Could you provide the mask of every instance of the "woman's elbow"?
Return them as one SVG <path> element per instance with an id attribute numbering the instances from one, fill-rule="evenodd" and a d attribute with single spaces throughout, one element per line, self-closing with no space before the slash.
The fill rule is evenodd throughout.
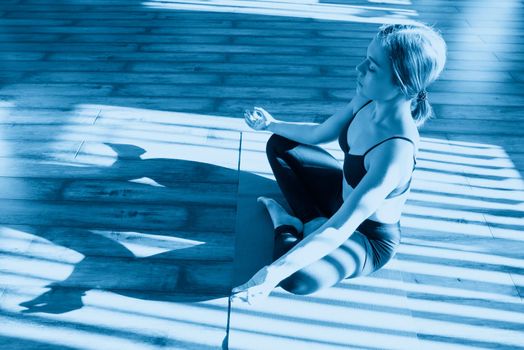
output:
<path id="1" fill-rule="evenodd" d="M 320 125 L 316 125 L 318 126 L 310 133 L 309 137 L 311 140 L 311 144 L 317 145 L 327 143 L 335 140 L 337 136 L 332 133 L 329 133 L 324 130 L 322 130 Z"/>
<path id="2" fill-rule="evenodd" d="M 317 145 L 321 143 L 321 138 L 319 134 L 319 125 L 314 125 L 311 130 L 311 131 L 304 135 L 302 136 L 305 137 L 307 139 L 307 143 L 313 145 Z"/>
<path id="3" fill-rule="evenodd" d="M 365 219 L 374 213 L 379 207 L 381 202 L 380 198 L 376 196 L 366 195 L 359 200 L 356 205 L 353 215 L 356 218 L 361 219 Z"/>

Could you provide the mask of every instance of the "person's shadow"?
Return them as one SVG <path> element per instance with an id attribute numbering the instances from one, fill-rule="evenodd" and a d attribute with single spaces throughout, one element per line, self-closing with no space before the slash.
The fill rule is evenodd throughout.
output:
<path id="1" fill-rule="evenodd" d="M 166 200 L 179 188 L 187 186 L 187 180 L 196 176 L 201 180 L 208 180 L 215 183 L 202 183 L 206 192 L 204 196 L 201 191 L 183 192 L 186 199 L 186 206 L 191 213 L 188 226 L 183 228 L 185 239 L 178 239 L 176 217 L 152 218 L 160 229 L 147 232 L 143 228 L 128 226 L 125 230 L 111 229 L 100 231 L 99 218 L 93 216 L 88 210 L 82 214 L 92 219 L 92 227 L 70 228 L 31 226 L 27 229 L 29 233 L 42 237 L 57 245 L 71 249 L 84 255 L 83 259 L 75 265 L 72 273 L 64 280 L 47 285 L 51 289 L 31 300 L 20 303 L 26 313 L 41 312 L 59 314 L 83 307 L 82 297 L 88 290 L 99 289 L 148 300 L 195 302 L 229 296 L 232 282 L 234 248 L 236 193 L 239 176 L 238 171 L 210 164 L 183 160 L 159 158 L 153 159 L 140 159 L 145 150 L 137 146 L 122 144 L 106 144 L 117 153 L 117 160 L 109 167 L 89 167 L 84 170 L 99 180 L 110 179 L 118 183 L 117 195 L 124 194 L 133 198 L 133 193 L 140 192 L 142 196 L 136 201 L 146 201 L 164 196 Z M 200 233 L 197 245 L 187 243 L 188 233 L 193 231 L 191 219 L 196 226 L 202 226 L 197 216 L 200 209 L 229 206 L 234 217 L 215 217 L 207 226 L 217 228 L 207 236 L 214 241 L 213 235 L 226 235 L 215 244 L 216 249 L 204 249 L 207 242 L 201 242 L 208 232 Z M 77 175 L 80 168 L 66 165 L 44 165 L 41 170 L 44 175 L 48 171 Z M 130 248 L 132 243 L 140 245 L 153 245 L 162 252 L 141 257 L 136 255 Z M 265 188 L 272 181 L 256 175 L 241 174 L 256 187 Z M 224 199 L 224 192 L 213 193 L 217 183 L 230 183 L 234 191 Z M 142 178 L 147 178 L 155 182 L 155 186 L 133 181 Z M 111 190 L 106 187 L 104 196 Z"/>

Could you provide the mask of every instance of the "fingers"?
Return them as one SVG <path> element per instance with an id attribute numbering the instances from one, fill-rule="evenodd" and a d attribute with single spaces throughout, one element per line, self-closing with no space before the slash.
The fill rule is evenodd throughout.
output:
<path id="1" fill-rule="evenodd" d="M 246 302 L 250 305 L 254 305 L 256 303 L 260 302 L 268 296 L 267 294 L 261 291 L 256 291 L 246 290 L 246 291 L 232 295 L 231 297 L 231 301 L 233 302 L 238 301 Z"/>
<path id="2" fill-rule="evenodd" d="M 241 300 L 245 301 L 246 300 L 248 295 L 246 291 L 242 291 L 244 292 L 236 292 L 236 293 L 231 295 L 232 300 Z"/>
<path id="3" fill-rule="evenodd" d="M 233 288 L 232 291 L 233 295 L 231 295 L 231 299 L 232 301 L 239 300 L 244 302 L 248 302 L 251 306 L 251 302 L 253 298 L 256 294 L 260 294 L 257 291 L 256 285 L 251 280 L 246 283 L 240 286 Z"/>
<path id="4" fill-rule="evenodd" d="M 256 284 L 252 279 L 247 282 L 243 284 L 232 289 L 232 292 L 235 293 L 241 293 L 246 291 L 253 287 Z"/>
<path id="5" fill-rule="evenodd" d="M 253 297 L 256 296 L 247 290 L 233 295 L 231 296 L 231 300 L 232 302 L 239 301 L 246 302 L 250 305 L 252 305 L 254 301 L 255 298 Z"/>
<path id="6" fill-rule="evenodd" d="M 272 115 L 264 109 L 260 107 L 255 106 L 254 109 L 256 111 L 263 115 L 264 118 L 269 120 L 273 119 Z"/>
<path id="7" fill-rule="evenodd" d="M 255 130 L 257 130 L 256 122 L 255 122 L 250 114 L 246 112 L 244 115 L 244 119 L 247 125 L 251 128 Z"/>
<path id="8" fill-rule="evenodd" d="M 263 128 L 261 127 L 264 123 L 264 118 L 259 116 L 258 115 L 247 110 L 244 113 L 244 118 L 249 127 L 250 127 L 255 130 L 259 130 Z"/>
<path id="9" fill-rule="evenodd" d="M 267 129 L 269 124 L 274 121 L 274 118 L 266 111 L 263 108 L 255 106 L 253 111 L 245 110 L 244 114 L 244 118 L 247 124 L 253 129 L 258 131 Z"/>
<path id="10" fill-rule="evenodd" d="M 249 303 L 250 291 L 249 287 L 245 284 L 243 285 L 232 289 L 232 293 L 235 293 L 231 295 L 231 301 L 235 301 L 238 300 Z"/>
<path id="11" fill-rule="evenodd" d="M 261 107 L 256 106 L 255 105 L 254 110 L 264 113 L 267 113 L 267 111 Z"/>
<path id="12" fill-rule="evenodd" d="M 261 116 L 261 119 L 268 119 L 270 116 L 270 114 L 262 108 L 260 107 L 254 107 L 254 112 L 257 113 Z"/>

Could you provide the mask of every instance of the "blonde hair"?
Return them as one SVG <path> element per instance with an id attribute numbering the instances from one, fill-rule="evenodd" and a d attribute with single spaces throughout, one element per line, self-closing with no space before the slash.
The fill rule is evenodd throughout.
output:
<path id="1" fill-rule="evenodd" d="M 424 122 L 433 116 L 433 112 L 427 98 L 426 87 L 437 79 L 445 66 L 447 49 L 445 41 L 437 31 L 423 24 L 394 24 L 382 26 L 377 35 L 388 52 L 392 65 L 395 80 L 406 97 L 412 99 L 411 112 L 417 127 L 423 126 Z"/>

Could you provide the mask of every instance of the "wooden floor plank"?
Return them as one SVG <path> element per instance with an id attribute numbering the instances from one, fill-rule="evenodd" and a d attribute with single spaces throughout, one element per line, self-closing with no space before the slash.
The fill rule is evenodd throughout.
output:
<path id="1" fill-rule="evenodd" d="M 231 287 L 230 283 L 232 270 L 231 256 L 227 261 L 203 260 L 191 260 L 191 256 L 177 256 L 176 251 L 169 252 L 143 257 L 129 256 L 125 257 L 97 256 L 87 256 L 80 262 L 75 262 L 72 273 L 65 256 L 59 256 L 52 260 L 29 256 L 34 252 L 29 251 L 22 256 L 7 253 L 3 254 L 0 260 L 3 266 L 0 273 L 6 272 L 17 275 L 61 280 L 57 284 L 64 288 L 117 290 L 145 292 L 168 293 L 187 295 L 189 299 L 194 294 L 227 296 Z M 47 268 L 53 268 L 54 274 L 42 272 Z M 30 272 L 24 268 L 29 265 L 33 266 Z"/>
<path id="2" fill-rule="evenodd" d="M 83 290 L 71 289 L 56 289 L 49 291 L 42 284 L 33 286 L 12 287 L 4 293 L 1 301 L 4 308 L 2 315 L 3 333 L 2 341 L 7 341 L 11 348 L 35 349 L 39 348 L 72 349 L 82 346 L 89 349 L 103 348 L 109 344 L 128 349 L 156 349 L 162 347 L 177 349 L 195 349 L 210 350 L 216 348 L 216 344 L 221 344 L 226 335 L 227 305 L 219 299 L 196 303 L 179 301 L 182 297 L 167 297 L 163 294 L 153 293 L 134 293 L 130 291 L 115 292 L 99 290 L 88 291 L 83 296 Z M 18 315 L 24 310 L 23 319 Z"/>
<path id="3" fill-rule="evenodd" d="M 72 161 L 82 144 L 81 141 L 71 141 L 47 143 L 46 142 L 14 141 L 2 140 L 0 143 L 2 146 L 0 149 L 0 157 L 13 158 L 53 159 Z"/>
<path id="4" fill-rule="evenodd" d="M 171 84 L 175 81 L 180 84 L 217 84 L 219 81 L 219 76 L 214 74 L 188 73 L 138 73 L 128 72 L 124 75 L 117 72 L 106 72 L 104 73 L 92 72 L 88 75 L 77 72 L 36 72 L 26 79 L 30 82 L 71 83 L 80 82 L 118 84 L 123 84 L 140 81 L 144 84 L 154 83 L 159 84 Z M 180 57 L 187 54 L 173 53 L 150 53 L 151 58 L 168 61 L 172 59 L 176 60 Z M 93 53 L 78 53 L 78 57 L 87 59 L 102 60 L 107 56 L 112 56 L 112 54 L 103 53 L 99 54 Z M 64 53 L 59 59 L 63 62 L 70 60 L 75 60 L 75 56 L 71 53 L 67 53 L 66 57 Z M 131 57 L 121 56 L 122 61 L 136 61 Z M 142 59 L 147 58 L 148 54 L 141 54 L 137 56 L 137 61 Z M 189 52 L 190 58 L 195 55 Z M 197 55 L 201 57 L 209 54 Z M 78 59 L 79 62 L 85 59 Z"/>
<path id="5" fill-rule="evenodd" d="M 126 260 L 143 259 L 163 261 L 171 259 L 173 264 L 178 261 L 184 264 L 210 261 L 223 262 L 232 261 L 234 253 L 232 244 L 233 234 L 210 232 L 197 232 L 189 230 L 175 230 L 168 228 L 161 230 L 140 230 L 136 232 L 128 231 L 89 229 L 74 227 L 52 227 L 33 225 L 10 225 L 4 227 L 2 233 L 3 242 L 2 254 L 10 254 L 18 259 L 29 258 L 39 258 L 43 260 L 58 261 L 65 259 L 74 262 L 79 253 L 93 258 L 118 258 Z M 50 242 L 56 246 L 51 247 Z"/>
<path id="6" fill-rule="evenodd" d="M 53 226 L 59 223 L 63 225 L 82 227 L 124 229 L 164 229 L 169 227 L 173 229 L 183 229 L 189 227 L 197 231 L 206 230 L 215 230 L 219 232 L 232 232 L 234 228 L 234 221 L 235 207 L 224 205 L 203 207 L 193 204 L 182 204 L 175 206 L 165 206 L 161 204 L 119 203 L 97 203 L 95 207 L 90 203 L 57 202 L 45 202 L 18 200 L 2 200 L 2 205 L 5 209 L 2 215 L 4 224 L 31 224 Z M 92 223 L 94 217 L 99 218 L 96 223 Z"/>
<path id="7" fill-rule="evenodd" d="M 147 180 L 132 179 L 119 181 L 89 180 L 51 179 L 8 177 L 1 177 L 0 182 L 0 199 L 51 200 L 85 202 L 158 203 L 169 205 L 175 205 L 182 203 L 205 206 L 206 204 L 217 205 L 221 204 L 228 205 L 236 205 L 237 183 L 215 183 L 212 187 L 207 183 L 184 183 L 183 186 L 172 183 L 163 185 L 151 179 Z"/>
<path id="8" fill-rule="evenodd" d="M 150 174 L 157 179 L 157 183 L 167 182 L 172 183 L 204 182 L 209 183 L 236 183 L 236 175 L 233 170 L 204 163 L 181 160 L 163 159 L 149 161 L 139 160 L 127 160 L 115 164 L 115 158 L 108 159 L 107 164 L 95 165 L 91 163 L 71 162 L 62 162 L 26 159 L 22 158 L 0 158 L 2 165 L 0 169 L 0 176 L 41 178 L 45 173 L 45 177 L 55 179 L 82 179 L 127 180 L 140 179 Z M 150 186 L 154 182 L 145 180 L 146 184 Z M 114 163 L 116 167 L 111 167 Z"/>

